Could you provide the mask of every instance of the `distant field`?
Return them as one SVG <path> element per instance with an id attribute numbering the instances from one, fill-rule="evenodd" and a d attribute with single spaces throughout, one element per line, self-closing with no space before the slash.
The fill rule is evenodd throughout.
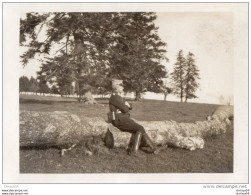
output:
<path id="1" fill-rule="evenodd" d="M 138 120 L 153 120 L 157 121 L 162 120 L 172 120 L 180 122 L 194 122 L 200 120 L 205 120 L 206 116 L 214 111 L 219 105 L 206 104 L 188 103 L 173 102 L 158 100 L 144 100 L 141 102 L 137 102 L 130 100 L 128 100 L 132 103 L 133 107 L 131 114 L 132 117 Z M 89 105 L 78 103 L 76 99 L 72 98 L 49 97 L 45 96 L 25 95 L 20 95 L 20 110 L 48 111 L 68 111 L 73 113 L 91 117 L 107 117 L 106 113 L 109 112 L 108 101 L 107 99 L 97 99 L 98 104 L 94 105 Z"/>
<path id="2" fill-rule="evenodd" d="M 60 150 L 56 148 L 38 149 L 20 149 L 20 172 L 23 173 L 229 173 L 233 172 L 233 128 L 231 127 L 226 133 L 215 137 L 207 137 L 205 140 L 205 148 L 192 151 L 176 148 L 169 147 L 164 151 L 158 155 L 154 156 L 140 151 L 140 157 L 131 157 L 127 155 L 125 149 L 118 148 L 111 150 L 105 150 L 92 156 L 87 156 L 83 154 L 83 146 L 77 147 L 63 157 L 60 156 Z M 155 100 L 145 100 L 141 102 L 131 101 L 133 108 L 131 116 L 137 120 L 149 120 L 154 121 L 165 120 L 172 120 L 180 122 L 193 122 L 205 119 L 207 115 L 212 113 L 219 105 L 188 103 L 183 103 Z M 49 112 L 56 111 L 68 111 L 75 114 L 91 117 L 101 117 L 105 118 L 108 111 L 108 99 L 97 99 L 98 104 L 94 105 L 87 105 L 79 103 L 74 99 L 70 98 L 53 97 L 29 95 L 20 95 L 20 110 L 26 110 L 45 111 Z"/>

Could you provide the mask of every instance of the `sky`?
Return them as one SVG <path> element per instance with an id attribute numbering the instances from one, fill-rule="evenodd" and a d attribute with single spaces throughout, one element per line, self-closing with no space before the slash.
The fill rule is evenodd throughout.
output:
<path id="1" fill-rule="evenodd" d="M 232 103 L 233 101 L 233 53 L 233 15 L 229 12 L 181 12 L 160 12 L 156 14 L 158 17 L 155 23 L 159 28 L 158 31 L 160 38 L 167 43 L 167 51 L 166 56 L 169 60 L 169 63 L 164 64 L 169 73 L 171 73 L 175 62 L 178 51 L 182 49 L 185 56 L 191 51 L 195 56 L 196 64 L 199 70 L 200 78 L 199 82 L 200 86 L 196 93 L 198 98 L 191 100 L 187 100 L 190 102 L 209 103 L 218 104 Z M 24 75 L 28 77 L 35 77 L 36 73 L 39 69 L 39 62 L 32 60 L 24 69 L 20 67 L 20 76 Z M 143 95 L 145 98 L 156 99 L 162 99 L 164 98 L 163 94 L 156 94 L 147 92 Z M 180 99 L 172 95 L 168 95 L 166 100 L 173 101 L 180 101 Z"/>
<path id="2" fill-rule="evenodd" d="M 198 99 L 188 100 L 194 102 L 224 104 L 229 102 L 233 102 L 233 49 L 233 15 L 227 12 L 217 13 L 209 13 L 205 12 L 195 13 L 168 13 L 158 13 L 158 19 L 156 20 L 156 24 L 159 28 L 158 32 L 161 39 L 167 43 L 167 53 L 166 55 L 169 59 L 169 63 L 166 64 L 166 68 L 170 74 L 173 69 L 173 65 L 176 61 L 176 57 L 179 50 L 183 50 L 185 56 L 191 51 L 195 56 L 196 64 L 199 70 L 200 78 L 199 82 L 200 86 L 196 93 Z M 177 101 L 177 97 L 170 95 L 167 98 L 168 100 Z M 154 97 L 156 95 L 150 94 Z"/>

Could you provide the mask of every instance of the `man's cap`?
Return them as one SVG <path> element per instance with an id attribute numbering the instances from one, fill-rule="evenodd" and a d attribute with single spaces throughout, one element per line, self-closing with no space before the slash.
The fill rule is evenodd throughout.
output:
<path id="1" fill-rule="evenodd" d="M 123 80 L 117 79 L 112 79 L 112 88 L 114 88 L 119 85 L 119 86 L 123 86 Z"/>

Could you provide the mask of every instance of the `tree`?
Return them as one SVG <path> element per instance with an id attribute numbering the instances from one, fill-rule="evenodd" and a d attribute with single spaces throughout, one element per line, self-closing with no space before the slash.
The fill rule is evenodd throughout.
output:
<path id="1" fill-rule="evenodd" d="M 37 96 L 37 92 L 39 91 L 39 84 L 35 78 L 31 77 L 30 80 L 30 91 L 36 94 Z"/>
<path id="2" fill-rule="evenodd" d="M 135 13 L 119 13 L 115 12 L 93 13 L 76 13 L 64 12 L 62 13 L 47 13 L 43 14 L 33 13 L 28 13 L 25 19 L 20 21 L 20 45 L 26 43 L 29 49 L 21 56 L 23 65 L 27 64 L 29 59 L 33 58 L 39 54 L 47 55 L 47 60 L 42 65 L 39 75 L 44 75 L 47 81 L 54 82 L 59 86 L 61 93 L 69 90 L 70 83 L 74 83 L 76 93 L 80 96 L 85 93 L 99 87 L 104 87 L 109 89 L 108 83 L 112 78 L 117 77 L 123 79 L 126 86 L 126 91 L 134 91 L 137 97 L 142 91 L 146 90 L 156 91 L 160 90 L 161 78 L 165 76 L 165 70 L 161 63 L 165 58 L 164 54 L 166 51 L 162 48 L 166 45 L 160 39 L 157 33 L 157 29 L 153 23 L 156 18 L 156 14 L 139 12 Z M 46 29 L 45 40 L 39 40 L 39 34 L 43 28 Z M 53 55 L 52 50 L 57 50 Z"/>
<path id="3" fill-rule="evenodd" d="M 23 76 L 22 75 L 19 79 L 19 92 L 29 92 L 30 90 L 30 82 L 28 78 L 29 77 Z"/>
<path id="4" fill-rule="evenodd" d="M 74 90 L 72 84 L 73 83 L 72 74 L 73 70 L 71 69 L 70 64 L 67 60 L 67 59 L 61 56 L 57 56 L 52 59 L 50 58 L 46 58 L 46 60 L 42 65 L 40 71 L 38 71 L 38 78 L 42 78 L 53 85 L 57 85 L 58 87 L 59 92 L 61 96 L 66 95 L 73 94 Z"/>
<path id="5" fill-rule="evenodd" d="M 89 77 L 94 77 L 98 74 L 104 78 L 107 76 L 108 56 L 108 50 L 110 44 L 114 45 L 115 43 L 114 36 L 117 34 L 113 31 L 117 29 L 116 20 L 118 13 L 66 13 L 48 13 L 44 14 L 32 13 L 28 13 L 25 19 L 20 21 L 20 46 L 28 42 L 28 51 L 21 56 L 23 65 L 26 65 L 31 58 L 33 58 L 39 54 L 45 54 L 51 58 L 47 58 L 47 62 L 42 64 L 42 68 L 40 74 L 45 75 L 47 80 L 56 81 L 61 89 L 61 94 L 68 90 L 69 82 L 74 83 L 76 93 L 80 95 L 94 87 L 101 87 L 99 86 L 93 86 L 93 82 L 90 81 Z M 42 41 L 38 39 L 40 31 L 44 26 L 46 30 L 46 39 Z M 51 51 L 56 48 L 58 50 L 54 56 L 55 57 L 50 57 Z M 66 83 L 62 81 L 66 75 L 67 73 L 67 79 Z M 59 72 L 64 72 L 64 75 L 60 76 Z"/>
<path id="6" fill-rule="evenodd" d="M 118 43 L 113 48 L 111 52 L 111 59 L 113 59 L 112 65 L 111 67 L 113 75 L 118 75 L 120 79 L 124 80 L 125 88 L 125 92 L 135 92 L 135 100 L 140 100 L 142 92 L 146 91 L 159 92 L 161 91 L 162 77 L 163 79 L 166 75 L 165 67 L 160 63 L 164 60 L 168 60 L 164 55 L 166 51 L 164 48 L 167 45 L 161 41 L 157 33 L 158 28 L 155 26 L 154 22 L 156 18 L 156 14 L 154 13 L 136 12 L 138 13 L 121 13 L 120 21 L 119 34 L 117 37 Z"/>
<path id="7" fill-rule="evenodd" d="M 44 96 L 45 93 L 49 93 L 50 92 L 50 88 L 48 87 L 47 82 L 44 76 L 38 77 L 39 79 L 39 85 L 38 83 L 39 88 L 39 92 L 43 94 Z"/>
<path id="8" fill-rule="evenodd" d="M 56 48 L 58 50 L 52 58 L 47 58 L 47 62 L 42 64 L 42 68 L 40 74 L 46 75 L 47 80 L 55 80 L 61 89 L 61 93 L 68 93 L 69 82 L 74 82 L 76 87 L 77 94 L 81 95 L 82 89 L 87 86 L 91 86 L 88 78 L 90 74 L 95 75 L 94 73 L 105 69 L 104 60 L 105 62 L 106 53 L 104 49 L 111 40 L 109 40 L 109 33 L 112 33 L 111 28 L 113 28 L 113 18 L 117 13 L 48 13 L 44 14 L 32 13 L 28 13 L 26 19 L 20 21 L 20 43 L 21 45 L 29 39 L 31 40 L 28 45 L 29 49 L 21 56 L 23 64 L 24 65 L 28 63 L 29 59 L 34 58 L 38 54 L 46 54 L 50 57 L 51 51 Z M 46 39 L 42 41 L 38 39 L 40 31 L 44 26 L 46 30 Z M 66 82 L 62 81 L 67 74 Z M 61 77 L 60 72 L 65 72 Z"/>
<path id="9" fill-rule="evenodd" d="M 60 94 L 58 89 L 54 84 L 51 88 L 50 92 L 52 93 L 50 94 Z"/>
<path id="10" fill-rule="evenodd" d="M 171 87 L 170 88 L 167 82 L 168 81 L 164 81 L 164 82 L 161 88 L 161 91 L 164 95 L 164 101 L 166 101 L 167 95 L 171 93 L 173 92 L 171 91 L 173 91 Z"/>
<path id="11" fill-rule="evenodd" d="M 200 84 L 196 81 L 201 78 L 199 76 L 199 71 L 195 63 L 194 54 L 190 52 L 189 52 L 186 59 L 186 64 L 185 68 L 186 72 L 185 77 L 185 101 L 186 103 L 188 99 L 197 98 L 196 94 L 195 96 L 195 91 L 198 89 L 199 85 Z"/>
<path id="12" fill-rule="evenodd" d="M 183 98 L 185 95 L 185 75 L 186 59 L 184 57 L 183 52 L 181 49 L 178 53 L 177 58 L 177 60 L 175 64 L 174 65 L 174 69 L 172 73 L 171 74 L 172 83 L 173 89 L 173 93 L 179 97 L 181 101 L 182 102 L 183 102 Z"/>

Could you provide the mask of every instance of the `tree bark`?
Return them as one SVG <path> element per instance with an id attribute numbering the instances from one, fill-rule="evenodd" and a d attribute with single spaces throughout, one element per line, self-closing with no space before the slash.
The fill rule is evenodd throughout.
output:
<path id="1" fill-rule="evenodd" d="M 135 93 L 135 101 L 142 101 L 141 97 L 141 93 L 137 91 Z"/>
<path id="2" fill-rule="evenodd" d="M 122 132 L 112 125 L 108 123 L 102 118 L 89 118 L 82 116 L 78 116 L 65 111 L 46 112 L 30 111 L 20 111 L 20 147 L 60 146 L 77 144 L 91 137 L 101 136 L 103 139 L 109 127 L 114 137 L 114 143 L 115 147 L 123 147 L 127 148 L 131 138 L 131 134 L 126 132 Z M 204 137 L 210 135 L 216 135 L 221 133 L 225 133 L 231 123 L 229 118 L 233 116 L 233 106 L 224 106 L 218 108 L 212 116 L 210 121 L 200 121 L 193 123 L 178 123 L 174 121 L 136 121 L 144 127 L 147 133 L 152 139 L 154 143 L 161 145 L 167 144 L 186 149 L 193 150 L 204 147 Z"/>
<path id="3" fill-rule="evenodd" d="M 167 95 L 167 93 L 164 93 L 164 101 L 166 101 Z"/>

